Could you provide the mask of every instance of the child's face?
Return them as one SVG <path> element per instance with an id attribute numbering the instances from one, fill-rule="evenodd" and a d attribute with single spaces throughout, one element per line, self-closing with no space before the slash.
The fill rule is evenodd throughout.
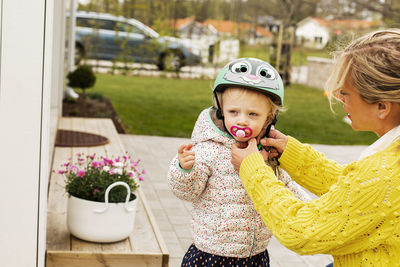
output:
<path id="1" fill-rule="evenodd" d="M 271 106 L 267 98 L 264 94 L 253 91 L 234 88 L 227 88 L 222 95 L 222 107 L 226 127 L 236 139 L 238 141 L 244 142 L 254 137 L 257 137 L 261 131 L 267 124 L 267 118 L 271 111 Z M 237 135 L 231 131 L 232 126 L 239 128 L 250 128 L 252 132 L 250 136 L 241 136 Z"/>

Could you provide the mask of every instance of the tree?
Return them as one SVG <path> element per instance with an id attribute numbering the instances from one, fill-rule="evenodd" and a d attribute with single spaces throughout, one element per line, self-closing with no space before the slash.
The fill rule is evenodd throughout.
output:
<path id="1" fill-rule="evenodd" d="M 356 5 L 362 9 L 370 11 L 381 14 L 382 18 L 388 27 L 400 27 L 400 1 L 398 0 L 355 0 Z"/>
<path id="2" fill-rule="evenodd" d="M 123 16 L 127 17 L 128 18 L 135 18 L 136 4 L 136 0 L 124 0 L 122 3 L 122 12 Z"/>

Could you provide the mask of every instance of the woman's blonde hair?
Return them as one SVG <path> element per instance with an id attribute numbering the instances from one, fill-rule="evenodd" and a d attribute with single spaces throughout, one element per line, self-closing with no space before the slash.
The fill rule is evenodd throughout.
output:
<path id="1" fill-rule="evenodd" d="M 344 49 L 335 53 L 334 57 L 335 63 L 333 71 L 325 85 L 325 89 L 328 93 L 329 100 L 332 105 L 332 100 L 343 86 L 347 78 L 356 89 L 364 100 L 369 103 L 376 103 L 382 101 L 386 101 L 395 102 L 400 104 L 400 29 L 387 29 L 370 33 L 359 38 L 353 41 Z"/>

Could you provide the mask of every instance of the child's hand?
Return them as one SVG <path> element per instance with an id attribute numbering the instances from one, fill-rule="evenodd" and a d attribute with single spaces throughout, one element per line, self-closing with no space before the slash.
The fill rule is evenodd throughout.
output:
<path id="1" fill-rule="evenodd" d="M 191 144 L 183 144 L 185 145 L 181 145 L 178 149 L 178 157 L 179 163 L 182 169 L 184 169 L 188 170 L 192 168 L 194 164 L 195 160 L 195 152 L 189 150 L 194 146 Z"/>

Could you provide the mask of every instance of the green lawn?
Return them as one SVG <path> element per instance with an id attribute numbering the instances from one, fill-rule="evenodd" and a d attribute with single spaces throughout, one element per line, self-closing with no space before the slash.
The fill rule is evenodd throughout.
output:
<path id="1" fill-rule="evenodd" d="M 182 137 L 190 137 L 196 119 L 201 110 L 210 106 L 212 97 L 211 88 L 214 81 L 206 80 L 192 80 L 146 77 L 116 76 L 101 74 L 97 74 L 97 80 L 95 88 L 88 91 L 101 93 L 106 97 L 110 98 L 121 120 L 130 134 Z M 369 144 L 377 139 L 374 133 L 354 132 L 348 124 L 344 123 L 342 119 L 345 115 L 339 106 L 335 109 L 338 111 L 334 114 L 330 111 L 328 102 L 321 90 L 295 84 L 286 88 L 285 95 L 285 106 L 289 109 L 285 112 L 280 114 L 278 119 L 277 128 L 285 133 L 293 136 L 304 142 L 323 144 Z"/>

